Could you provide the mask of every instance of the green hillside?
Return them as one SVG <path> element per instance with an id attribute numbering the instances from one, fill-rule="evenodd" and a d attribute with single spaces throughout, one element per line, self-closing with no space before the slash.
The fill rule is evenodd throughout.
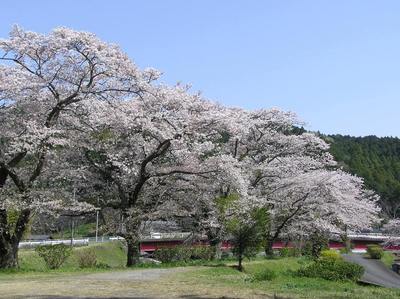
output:
<path id="1" fill-rule="evenodd" d="M 330 135 L 324 137 L 331 145 L 331 152 L 340 165 L 350 172 L 364 178 L 366 185 L 377 192 L 381 197 L 381 204 L 384 212 L 390 217 L 400 217 L 400 139 L 391 137 L 379 138 L 375 136 L 359 137 L 354 137 L 338 135 Z"/>

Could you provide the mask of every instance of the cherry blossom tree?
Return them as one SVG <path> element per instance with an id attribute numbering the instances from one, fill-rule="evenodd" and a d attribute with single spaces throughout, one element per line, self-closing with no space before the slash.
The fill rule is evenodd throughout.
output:
<path id="1" fill-rule="evenodd" d="M 370 192 L 363 190 L 362 180 L 356 177 L 339 170 L 327 170 L 323 169 L 305 173 L 289 179 L 287 187 L 274 194 L 270 199 L 271 211 L 269 215 L 269 225 L 267 231 L 267 242 L 271 246 L 266 248 L 267 253 L 271 254 L 272 244 L 277 238 L 285 234 L 291 236 L 300 234 L 305 237 L 307 237 L 314 232 L 322 232 L 337 233 L 345 239 L 348 230 L 355 232 L 363 229 L 367 229 L 379 221 L 378 215 L 380 210 L 377 205 L 377 196 L 371 196 Z"/>
<path id="2" fill-rule="evenodd" d="M 170 87 L 155 83 L 161 74 L 154 69 L 139 70 L 117 46 L 102 42 L 92 34 L 58 27 L 46 36 L 14 27 L 8 40 L 0 40 L 0 122 L 0 268 L 16 267 L 18 245 L 34 212 L 40 210 L 68 211 L 74 213 L 91 208 L 87 204 L 71 201 L 69 194 L 72 189 L 78 189 L 78 199 L 103 208 L 114 209 L 116 218 L 109 223 L 110 230 L 125 238 L 128 245 L 128 267 L 138 262 L 140 233 L 144 223 L 156 219 L 191 217 L 196 220 L 199 230 L 203 229 L 217 247 L 224 235 L 224 223 L 231 215 L 229 200 L 233 198 L 237 209 L 243 213 L 259 208 L 265 210 L 269 220 L 265 231 L 268 252 L 273 242 L 283 232 L 296 227 L 295 223 L 317 223 L 322 227 L 339 227 L 344 225 L 356 228 L 367 226 L 374 221 L 377 210 L 370 194 L 363 191 L 362 181 L 335 169 L 336 164 L 328 151 L 328 145 L 314 134 L 295 129 L 301 124 L 294 114 L 275 109 L 251 111 L 224 107 L 203 99 L 200 94 L 191 94 L 186 86 Z"/>
<path id="3" fill-rule="evenodd" d="M 140 101 L 124 101 L 86 106 L 86 114 L 94 117 L 87 117 L 81 125 L 81 130 L 88 133 L 79 135 L 76 144 L 81 148 L 83 167 L 87 171 L 86 180 L 87 185 L 95 183 L 100 192 L 103 192 L 101 203 L 102 207 L 112 207 L 120 211 L 112 231 L 125 238 L 128 246 L 127 266 L 132 266 L 138 262 L 140 233 L 143 223 L 156 219 L 188 216 L 198 212 L 194 207 L 201 207 L 200 202 L 206 203 L 211 194 L 212 187 L 219 181 L 235 180 L 240 181 L 240 176 L 234 177 L 235 171 L 231 163 L 236 161 L 228 156 L 220 155 L 217 141 L 220 136 L 218 121 L 213 112 L 218 110 L 218 105 L 204 100 L 198 95 L 190 95 L 185 87 L 154 86 L 151 90 L 146 91 L 142 96 Z M 103 194 L 110 191 L 110 195 Z"/>
<path id="4" fill-rule="evenodd" d="M 387 223 L 383 225 L 382 230 L 384 233 L 389 235 L 390 236 L 388 240 L 384 242 L 386 246 L 399 246 L 400 244 L 400 219 L 390 219 Z"/>
<path id="5" fill-rule="evenodd" d="M 91 33 L 79 32 L 64 28 L 58 28 L 46 35 L 23 30 L 19 27 L 14 27 L 8 39 L 0 40 L 0 120 L 0 192 L 0 268 L 16 267 L 18 246 L 34 210 L 41 206 L 43 202 L 57 206 L 56 202 L 42 192 L 44 184 L 39 179 L 53 155 L 57 154 L 57 149 L 68 145 L 70 133 L 69 129 L 82 116 L 81 103 L 88 101 L 110 102 L 127 98 L 140 98 L 142 92 L 158 75 L 152 70 L 140 71 L 118 47 L 102 42 Z M 10 210 L 18 210 L 18 216 L 12 228 L 7 221 Z"/>
<path id="6" fill-rule="evenodd" d="M 239 129 L 227 144 L 227 149 L 240 165 L 242 170 L 242 175 L 247 183 L 247 196 L 241 198 L 241 208 L 252 210 L 256 205 L 266 211 L 268 220 L 265 229 L 266 254 L 272 254 L 272 244 L 286 230 L 293 224 L 298 222 L 309 223 L 320 222 L 320 226 L 331 229 L 340 227 L 357 228 L 368 228 L 377 218 L 376 198 L 372 198 L 369 193 L 363 190 L 362 180 L 335 169 L 337 165 L 328 151 L 328 146 L 324 141 L 314 134 L 298 130 L 296 126 L 301 125 L 294 114 L 272 109 L 273 110 L 246 111 L 232 110 L 230 116 L 235 119 Z"/>

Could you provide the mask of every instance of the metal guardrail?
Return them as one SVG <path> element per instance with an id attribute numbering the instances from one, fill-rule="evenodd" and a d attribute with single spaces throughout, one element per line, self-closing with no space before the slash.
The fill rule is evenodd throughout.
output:
<path id="1" fill-rule="evenodd" d="M 87 238 L 83 239 L 76 239 L 70 240 L 72 239 L 56 240 L 38 240 L 24 241 L 19 243 L 19 248 L 34 248 L 41 245 L 53 245 L 60 244 L 71 245 L 75 247 L 84 246 L 88 246 L 89 244 L 89 240 L 90 239 Z"/>
<path id="2" fill-rule="evenodd" d="M 99 243 L 115 241 L 121 240 L 120 241 L 126 240 L 122 237 L 118 236 L 98 236 L 97 241 L 95 237 L 91 237 L 80 239 L 72 239 L 74 240 L 69 239 L 51 240 L 25 240 L 19 243 L 19 248 L 34 248 L 40 245 L 49 245 L 62 244 L 71 245 L 72 241 L 72 246 L 76 247 L 81 246 L 87 246 L 91 243 Z M 180 233 L 154 233 L 147 235 L 142 236 L 141 239 L 142 241 L 155 240 L 172 240 L 170 239 L 184 240 L 192 234 L 189 232 L 182 232 Z"/>

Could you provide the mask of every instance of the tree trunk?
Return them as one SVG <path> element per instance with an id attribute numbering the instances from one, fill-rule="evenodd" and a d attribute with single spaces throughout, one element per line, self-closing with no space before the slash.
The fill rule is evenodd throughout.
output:
<path id="1" fill-rule="evenodd" d="M 134 238 L 128 238 L 130 237 L 126 238 L 127 244 L 127 267 L 129 267 L 137 265 L 139 263 L 140 251 L 140 243 L 138 239 Z"/>
<path id="2" fill-rule="evenodd" d="M 9 224 L 7 222 L 7 211 L 1 208 L 0 213 L 0 269 L 14 268 L 18 267 L 18 249 L 19 243 L 22 238 L 30 219 L 30 210 L 26 209 L 21 211 L 20 215 L 18 217 L 13 234 L 10 230 Z"/>
<path id="3" fill-rule="evenodd" d="M 214 259 L 219 260 L 220 260 L 222 255 L 222 251 L 221 247 L 222 245 L 222 241 L 218 239 L 213 239 L 215 240 L 211 240 L 209 244 L 214 250 Z"/>
<path id="4" fill-rule="evenodd" d="M 210 247 L 211 245 L 214 249 L 214 259 L 219 260 L 221 259 L 222 253 L 221 247 L 222 245 L 222 233 L 220 228 L 209 228 L 206 233 L 209 241 Z"/>
<path id="5" fill-rule="evenodd" d="M 272 257 L 274 255 L 273 248 L 274 239 L 270 237 L 267 237 L 265 241 L 265 249 L 264 247 L 265 251 L 266 257 Z"/>
<path id="6" fill-rule="evenodd" d="M 19 242 L 17 242 L 14 240 L 5 240 L 4 238 L 0 238 L 0 269 L 18 268 L 18 246 Z"/>
<path id="7" fill-rule="evenodd" d="M 219 241 L 214 245 L 215 251 L 214 259 L 219 260 L 222 258 L 222 251 L 221 247 L 222 245 L 222 241 Z"/>
<path id="8" fill-rule="evenodd" d="M 239 254 L 238 257 L 238 269 L 241 273 L 243 270 L 242 262 L 243 258 L 242 254 Z"/>

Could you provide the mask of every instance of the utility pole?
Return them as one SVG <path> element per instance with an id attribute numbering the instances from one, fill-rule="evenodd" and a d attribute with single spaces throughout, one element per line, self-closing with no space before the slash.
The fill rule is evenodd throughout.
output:
<path id="1" fill-rule="evenodd" d="M 74 222 L 73 215 L 71 215 L 71 247 L 73 247 L 74 231 Z M 76 198 L 76 190 L 75 185 L 74 183 L 73 196 L 73 202 L 75 202 Z"/>
<path id="2" fill-rule="evenodd" d="M 71 247 L 73 247 L 74 233 L 74 220 L 72 215 L 71 217 Z"/>
<path id="3" fill-rule="evenodd" d="M 99 206 L 98 208 L 99 203 L 99 199 L 97 197 L 97 203 L 96 218 L 96 230 L 95 241 L 97 244 L 98 240 L 98 235 L 99 219 Z"/>

